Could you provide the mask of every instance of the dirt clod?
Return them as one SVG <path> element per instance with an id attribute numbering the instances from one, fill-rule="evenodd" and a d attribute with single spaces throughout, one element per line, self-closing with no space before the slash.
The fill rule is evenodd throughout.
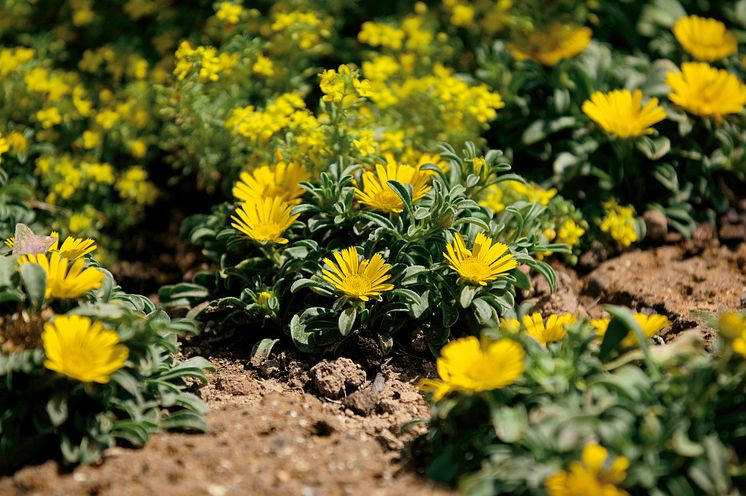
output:
<path id="1" fill-rule="evenodd" d="M 646 240 L 656 243 L 662 242 L 666 240 L 668 229 L 668 220 L 664 213 L 653 210 L 649 210 L 644 213 L 643 217 L 646 228 Z"/>
<path id="2" fill-rule="evenodd" d="M 349 359 L 342 357 L 332 361 L 324 360 L 319 363 L 310 369 L 310 375 L 317 389 L 322 396 L 331 399 L 339 399 L 356 390 L 366 382 L 366 373 L 360 366 Z"/>

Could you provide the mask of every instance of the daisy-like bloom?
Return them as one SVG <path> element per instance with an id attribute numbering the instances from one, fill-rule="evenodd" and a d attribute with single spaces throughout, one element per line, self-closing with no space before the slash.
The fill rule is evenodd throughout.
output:
<path id="1" fill-rule="evenodd" d="M 623 496 L 629 494 L 617 486 L 625 480 L 630 463 L 626 457 L 620 456 L 609 461 L 610 455 L 607 449 L 594 443 L 585 446 L 582 453 L 582 461 L 573 461 L 568 470 L 561 470 L 548 477 L 545 482 L 545 488 L 549 496 L 568 496 L 587 495 L 610 496 Z"/>
<path id="2" fill-rule="evenodd" d="M 104 273 L 94 267 L 85 268 L 85 261 L 81 258 L 71 261 L 55 251 L 48 254 L 30 255 L 24 255 L 18 259 L 19 264 L 34 263 L 40 265 L 46 273 L 46 284 L 45 299 L 54 298 L 68 299 L 77 298 L 94 289 L 100 287 L 104 279 Z"/>
<path id="3" fill-rule="evenodd" d="M 49 235 L 57 239 L 49 249 L 49 251 L 59 251 L 61 255 L 69 260 L 75 260 L 84 256 L 96 250 L 97 248 L 96 242 L 92 239 L 88 238 L 82 239 L 84 238 L 67 237 L 63 242 L 61 247 L 59 247 L 59 235 L 57 232 L 53 232 Z"/>
<path id="4" fill-rule="evenodd" d="M 530 316 L 526 315 L 522 320 L 527 333 L 535 339 L 545 348 L 548 343 L 559 341 L 565 337 L 567 327 L 575 323 L 577 319 L 574 315 L 568 313 L 561 315 L 551 314 L 545 322 L 540 313 L 535 313 Z"/>
<path id="5" fill-rule="evenodd" d="M 439 379 L 431 379 L 423 380 L 420 385 L 422 390 L 434 392 L 433 398 L 436 402 L 452 391 L 473 392 L 491 391 L 511 385 L 523 375 L 525 368 L 525 352 L 519 344 L 510 339 L 501 339 L 481 344 L 477 337 L 469 336 L 451 342 L 444 346 L 437 361 L 437 368 Z"/>
<path id="6" fill-rule="evenodd" d="M 458 273 L 461 279 L 470 283 L 474 283 L 484 286 L 500 277 L 507 276 L 510 271 L 518 266 L 517 262 L 508 251 L 508 246 L 499 242 L 493 243 L 493 240 L 482 233 L 476 235 L 472 250 L 467 249 L 461 233 L 456 233 L 452 242 L 446 245 L 446 251 L 442 254 L 448 262 L 451 269 Z"/>
<path id="7" fill-rule="evenodd" d="M 651 126 L 667 118 L 664 109 L 660 106 L 657 98 L 650 99 L 646 105 L 642 105 L 642 93 L 639 89 L 632 92 L 625 90 L 614 90 L 608 93 L 596 92 L 582 104 L 582 111 L 608 133 L 623 138 L 637 137 L 642 135 L 654 133 Z"/>
<path id="8" fill-rule="evenodd" d="M 112 374 L 123 367 L 128 357 L 129 351 L 125 345 L 121 344 L 117 333 L 113 330 L 105 328 L 102 323 L 93 321 L 86 317 L 76 315 L 64 316 L 55 316 L 53 321 L 45 324 L 42 339 L 46 359 L 43 365 L 48 369 L 82 382 L 108 383 Z"/>
<path id="9" fill-rule="evenodd" d="M 691 113 L 705 117 L 712 117 L 719 123 L 723 115 L 742 112 L 746 103 L 746 86 L 733 74 L 725 70 L 716 69 L 705 63 L 682 63 L 681 72 L 668 72 L 666 83 L 672 90 L 667 97 L 673 102 Z"/>
<path id="10" fill-rule="evenodd" d="M 674 25 L 673 32 L 677 40 L 688 53 L 699 60 L 709 62 L 718 60 L 731 55 L 737 52 L 737 42 L 735 36 L 727 30 L 723 23 L 715 19 L 696 16 L 686 16 L 678 19 Z"/>
<path id="11" fill-rule="evenodd" d="M 428 182 L 430 176 L 426 172 L 411 166 L 398 164 L 392 157 L 387 157 L 387 164 L 376 164 L 375 173 L 370 171 L 364 172 L 362 177 L 363 189 L 355 188 L 355 196 L 363 204 L 372 209 L 388 213 L 402 213 L 404 206 L 403 201 L 387 181 L 396 181 L 403 184 L 409 184 L 412 188 L 412 200 L 416 201 L 422 198 L 431 188 Z"/>
<path id="12" fill-rule="evenodd" d="M 300 214 L 292 214 L 293 205 L 285 201 L 280 197 L 275 196 L 261 199 L 250 202 L 242 202 L 236 210 L 236 215 L 231 216 L 232 221 L 231 226 L 255 241 L 261 244 L 273 243 L 282 244 L 288 243 L 288 239 L 282 237 L 283 233 L 292 225 Z"/>
<path id="13" fill-rule="evenodd" d="M 591 41 L 592 33 L 590 28 L 567 25 L 557 22 L 552 24 L 543 30 L 535 30 L 529 34 L 524 44 L 519 45 L 512 43 L 507 46 L 517 60 L 529 59 L 546 66 L 553 66 L 563 59 L 572 57 L 583 51 Z"/>
<path id="14" fill-rule="evenodd" d="M 391 266 L 387 264 L 380 253 L 374 254 L 370 260 L 362 258 L 358 253 L 357 248 L 353 246 L 338 252 L 333 252 L 335 262 L 325 257 L 324 262 L 328 268 L 322 269 L 322 278 L 329 282 L 340 292 L 350 298 L 354 298 L 364 301 L 377 297 L 383 292 L 393 290 L 394 286 L 387 282 L 391 277 L 390 272 Z"/>
<path id="15" fill-rule="evenodd" d="M 310 175 L 304 166 L 294 163 L 279 162 L 271 168 L 265 165 L 254 170 L 250 173 L 242 172 L 238 181 L 231 192 L 239 201 L 252 202 L 269 197 L 276 196 L 289 203 L 298 203 L 305 190 L 299 184 L 310 179 Z"/>
<path id="16" fill-rule="evenodd" d="M 662 330 L 673 323 L 668 318 L 662 315 L 656 314 L 649 315 L 640 313 L 634 313 L 633 317 L 640 326 L 645 336 L 649 338 L 657 334 Z M 601 319 L 594 319 L 590 322 L 600 336 L 604 336 L 608 328 L 610 321 L 609 317 Z M 638 341 L 637 337 L 633 332 L 629 332 L 620 344 L 625 348 L 631 348 L 638 345 Z"/>

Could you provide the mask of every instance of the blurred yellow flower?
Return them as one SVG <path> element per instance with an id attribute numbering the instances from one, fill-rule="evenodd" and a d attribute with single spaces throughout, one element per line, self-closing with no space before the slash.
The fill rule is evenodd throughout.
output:
<path id="1" fill-rule="evenodd" d="M 376 164 L 375 172 L 365 171 L 362 177 L 363 189 L 355 188 L 355 196 L 363 204 L 374 210 L 390 213 L 402 213 L 404 206 L 403 201 L 395 191 L 388 183 L 388 181 L 396 181 L 402 184 L 412 186 L 412 201 L 416 201 L 424 197 L 431 188 L 428 182 L 429 176 L 417 168 L 411 166 L 398 164 L 391 155 L 386 155 L 387 164 Z"/>
<path id="2" fill-rule="evenodd" d="M 571 248 L 577 244 L 585 233 L 585 229 L 581 227 L 572 219 L 567 218 L 560 229 L 556 239 L 556 243 L 565 244 Z"/>
<path id="3" fill-rule="evenodd" d="M 549 343 L 559 341 L 565 337 L 567 327 L 575 323 L 578 319 L 573 315 L 568 313 L 561 315 L 551 314 L 545 322 L 540 313 L 534 313 L 531 315 L 525 315 L 522 320 L 523 325 L 527 333 L 535 339 L 544 347 Z M 518 321 L 515 319 L 510 319 L 504 324 L 508 328 L 516 328 Z"/>
<path id="4" fill-rule="evenodd" d="M 680 72 L 668 72 L 666 83 L 673 91 L 668 95 L 669 99 L 689 112 L 705 117 L 712 117 L 719 122 L 723 115 L 742 112 L 746 103 L 746 86 L 733 74 L 725 70 L 716 69 L 705 63 L 683 63 Z"/>
<path id="5" fill-rule="evenodd" d="M 460 233 L 456 233 L 452 242 L 446 245 L 446 251 L 442 254 L 448 262 L 451 269 L 458 273 L 461 279 L 466 282 L 478 284 L 484 286 L 500 277 L 505 277 L 513 269 L 517 267 L 517 262 L 509 251 L 507 245 L 494 241 L 482 233 L 476 235 L 472 250 L 467 249 Z"/>
<path id="6" fill-rule="evenodd" d="M 218 4 L 218 8 L 216 14 L 216 18 L 221 21 L 231 24 L 235 24 L 239 22 L 241 14 L 243 13 L 243 7 L 239 4 L 228 2 L 222 2 Z"/>
<path id="7" fill-rule="evenodd" d="M 105 328 L 102 323 L 93 321 L 87 317 L 75 315 L 57 315 L 53 321 L 45 324 L 42 339 L 46 359 L 43 365 L 48 369 L 82 382 L 108 383 L 112 374 L 123 367 L 129 355 L 129 349 L 122 344 L 116 331 Z"/>
<path id="8" fill-rule="evenodd" d="M 657 334 L 662 330 L 673 323 L 665 316 L 658 314 L 649 315 L 640 313 L 634 313 L 633 317 L 640 326 L 645 336 L 649 338 Z M 607 331 L 610 321 L 609 317 L 600 319 L 594 319 L 590 322 L 599 336 L 604 336 Z M 636 347 L 639 343 L 637 337 L 633 332 L 629 332 L 621 342 L 622 347 L 627 348 Z"/>
<path id="9" fill-rule="evenodd" d="M 306 192 L 300 183 L 311 179 L 308 171 L 302 164 L 294 163 L 278 162 L 271 167 L 266 165 L 254 169 L 251 173 L 243 172 L 239 175 L 239 180 L 233 188 L 232 193 L 238 200 L 250 202 L 264 198 L 276 196 L 289 203 L 300 203 L 300 197 Z"/>
<path id="10" fill-rule="evenodd" d="M 62 122 L 62 116 L 58 108 L 54 107 L 49 108 L 40 110 L 36 112 L 36 118 L 40 123 L 44 129 L 49 129 Z"/>
<path id="11" fill-rule="evenodd" d="M 692 16 L 678 18 L 673 27 L 673 33 L 677 40 L 687 52 L 698 60 L 710 62 L 735 54 L 737 50 L 737 41 L 734 35 L 728 31 L 723 23 L 715 19 Z"/>
<path id="12" fill-rule="evenodd" d="M 632 92 L 625 90 L 614 90 L 608 93 L 596 92 L 587 100 L 582 105 L 583 112 L 607 132 L 622 138 L 636 137 L 654 132 L 651 126 L 665 119 L 666 115 L 664 109 L 658 103 L 658 98 L 651 98 L 646 105 L 642 105 L 642 93 L 639 89 Z"/>
<path id="13" fill-rule="evenodd" d="M 444 346 L 437 361 L 437 368 L 439 379 L 431 379 L 423 380 L 420 385 L 421 389 L 433 392 L 433 401 L 438 401 L 451 392 L 458 391 L 470 393 L 489 391 L 503 388 L 512 384 L 523 375 L 525 368 L 525 352 L 519 344 L 509 339 L 501 339 L 481 344 L 477 337 L 469 336 L 451 342 Z"/>
<path id="14" fill-rule="evenodd" d="M 364 301 L 377 297 L 382 293 L 394 289 L 393 285 L 386 282 L 392 277 L 389 273 L 391 268 L 380 253 L 375 253 L 370 260 L 361 258 L 355 246 L 340 251 L 333 252 L 334 261 L 328 258 L 323 259 L 326 266 L 322 271 L 322 277 L 346 296 Z"/>
<path id="15" fill-rule="evenodd" d="M 543 65 L 550 66 L 556 65 L 560 60 L 573 57 L 583 51 L 591 41 L 592 32 L 589 28 L 569 25 L 556 22 L 543 29 L 532 31 L 521 44 L 511 43 L 507 46 L 517 60 L 530 59 Z"/>
<path id="16" fill-rule="evenodd" d="M 577 496 L 581 495 L 594 496 L 623 496 L 629 494 L 617 487 L 626 477 L 626 472 L 630 464 L 629 460 L 623 456 L 611 458 L 607 449 L 594 443 L 585 446 L 582 453 L 582 461 L 572 461 L 568 471 L 560 470 L 545 480 L 545 488 L 549 496 Z"/>
<path id="17" fill-rule="evenodd" d="M 52 252 L 48 255 L 44 254 L 34 255 L 24 255 L 18 259 L 19 264 L 34 263 L 42 267 L 46 273 L 46 287 L 45 298 L 58 298 L 67 299 L 78 298 L 93 289 L 100 287 L 104 279 L 104 273 L 94 267 L 85 268 L 85 261 L 81 258 L 71 261 L 62 256 L 60 252 Z"/>
<path id="18" fill-rule="evenodd" d="M 274 243 L 283 244 L 289 243 L 287 239 L 281 236 L 297 219 L 300 214 L 292 214 L 293 205 L 285 201 L 280 197 L 274 196 L 255 200 L 250 202 L 242 202 L 235 212 L 236 215 L 231 216 L 232 221 L 231 226 L 260 244 Z"/>

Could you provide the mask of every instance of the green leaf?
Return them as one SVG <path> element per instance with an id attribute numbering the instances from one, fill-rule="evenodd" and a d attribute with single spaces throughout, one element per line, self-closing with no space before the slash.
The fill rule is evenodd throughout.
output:
<path id="1" fill-rule="evenodd" d="M 474 297 L 477 291 L 476 287 L 469 285 L 465 285 L 462 289 L 460 294 L 459 303 L 462 308 L 468 308 L 471 304 Z"/>
<path id="2" fill-rule="evenodd" d="M 188 431 L 205 432 L 209 429 L 206 421 L 202 415 L 188 411 L 178 411 L 166 417 L 161 422 L 161 428 L 168 430 L 179 430 Z"/>
<path id="3" fill-rule="evenodd" d="M 27 293 L 32 302 L 36 308 L 40 308 L 44 302 L 46 287 L 46 272 L 40 265 L 33 263 L 25 263 L 20 266 L 21 277 Z"/>
<path id="4" fill-rule="evenodd" d="M 338 327 L 339 331 L 342 336 L 347 336 L 351 332 L 354 327 L 355 322 L 357 315 L 357 311 L 355 307 L 348 307 L 341 312 L 338 319 Z"/>
<path id="5" fill-rule="evenodd" d="M 256 358 L 260 361 L 263 361 L 270 357 L 272 348 L 281 340 L 277 339 L 265 338 L 255 343 L 252 349 L 251 354 L 252 359 Z"/>
<path id="6" fill-rule="evenodd" d="M 68 417 L 68 410 L 67 395 L 63 391 L 52 395 L 46 405 L 46 410 L 51 422 L 53 426 L 58 427 L 66 421 Z"/>

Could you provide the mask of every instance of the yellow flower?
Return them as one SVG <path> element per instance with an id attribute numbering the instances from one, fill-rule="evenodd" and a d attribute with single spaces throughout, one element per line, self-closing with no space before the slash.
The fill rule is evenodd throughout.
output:
<path id="1" fill-rule="evenodd" d="M 376 172 L 365 171 L 362 178 L 363 184 L 363 189 L 355 188 L 355 195 L 360 202 L 372 209 L 390 213 L 402 213 L 405 204 L 392 187 L 388 185 L 388 181 L 397 181 L 402 184 L 412 186 L 412 201 L 416 201 L 424 197 L 431 188 L 428 183 L 429 176 L 418 169 L 411 166 L 398 164 L 391 155 L 387 155 L 387 164 L 376 164 Z"/>
<path id="2" fill-rule="evenodd" d="M 645 336 L 649 338 L 657 334 L 662 330 L 672 324 L 668 318 L 662 315 L 656 314 L 648 315 L 634 312 L 633 317 L 640 326 Z M 609 317 L 601 319 L 594 319 L 590 322 L 599 336 L 604 336 L 608 328 L 610 321 Z M 637 337 L 633 332 L 629 332 L 621 342 L 622 347 L 627 348 L 636 347 L 639 343 Z"/>
<path id="3" fill-rule="evenodd" d="M 62 246 L 58 248 L 59 240 L 59 235 L 54 231 L 50 236 L 56 238 L 56 240 L 48 251 L 59 251 L 61 256 L 69 260 L 75 260 L 84 256 L 96 250 L 97 248 L 96 242 L 92 239 L 88 238 L 82 239 L 84 238 L 67 237 L 62 244 Z"/>
<path id="4" fill-rule="evenodd" d="M 571 248 L 578 243 L 586 231 L 581 227 L 572 219 L 567 218 L 560 229 L 556 239 L 556 243 L 565 244 Z"/>
<path id="5" fill-rule="evenodd" d="M 338 252 L 332 252 L 336 263 L 328 258 L 324 258 L 324 262 L 328 268 L 322 269 L 322 278 L 329 282 L 339 291 L 348 297 L 367 301 L 372 297 L 378 297 L 383 292 L 392 290 L 394 286 L 387 282 L 391 277 L 389 273 L 391 267 L 385 261 L 380 253 L 374 254 L 370 260 L 361 258 L 356 247 L 351 247 Z"/>
<path id="6" fill-rule="evenodd" d="M 129 144 L 130 151 L 133 157 L 139 159 L 145 157 L 147 150 L 147 144 L 142 140 L 132 140 Z"/>
<path id="7" fill-rule="evenodd" d="M 255 73 L 266 77 L 270 77 L 274 75 L 274 66 L 272 60 L 265 56 L 259 53 L 255 62 L 252 67 L 252 69 Z"/>
<path id="8" fill-rule="evenodd" d="M 601 221 L 600 226 L 601 231 L 607 233 L 624 247 L 628 247 L 638 239 L 637 232 L 635 228 L 635 209 L 631 206 L 621 206 L 614 200 L 603 203 L 603 208 L 607 210 L 606 215 Z"/>
<path id="9" fill-rule="evenodd" d="M 85 130 L 82 136 L 83 147 L 88 150 L 96 148 L 100 146 L 102 142 L 102 134 L 98 133 L 89 130 Z"/>
<path id="10" fill-rule="evenodd" d="M 243 13 L 243 9 L 241 5 L 233 3 L 227 2 L 222 2 L 218 5 L 218 9 L 216 13 L 216 17 L 217 19 L 230 24 L 236 24 L 240 19 L 241 14 Z"/>
<path id="11" fill-rule="evenodd" d="M 504 193 L 499 184 L 492 184 L 483 191 L 482 198 L 479 202 L 480 205 L 490 208 L 495 214 L 503 211 L 506 207 L 504 201 Z"/>
<path id="12" fill-rule="evenodd" d="M 100 287 L 104 279 L 104 273 L 93 267 L 85 268 L 85 260 L 80 258 L 71 262 L 59 252 L 51 252 L 48 256 L 44 254 L 34 255 L 24 255 L 18 259 L 19 264 L 34 263 L 40 265 L 46 273 L 46 285 L 45 298 L 78 298 L 93 289 Z"/>
<path id="13" fill-rule="evenodd" d="M 51 108 L 39 110 L 36 114 L 36 117 L 44 129 L 49 129 L 62 122 L 62 117 L 60 111 L 55 107 L 49 107 Z"/>
<path id="14" fill-rule="evenodd" d="M 231 192 L 239 200 L 249 202 L 272 196 L 277 196 L 290 203 L 298 203 L 305 190 L 299 184 L 310 179 L 310 175 L 304 166 L 294 163 L 279 162 L 272 168 L 265 166 L 261 166 L 250 173 L 242 172 L 238 181 Z"/>
<path id="15" fill-rule="evenodd" d="M 561 315 L 551 314 L 545 323 L 540 313 L 535 313 L 530 316 L 525 315 L 522 320 L 527 333 L 535 339 L 545 348 L 548 343 L 559 341 L 565 337 L 567 327 L 575 323 L 577 319 L 574 315 L 568 313 Z M 512 320 L 505 324 L 509 328 L 515 328 L 515 324 Z"/>
<path id="16" fill-rule="evenodd" d="M 21 154 L 26 152 L 28 148 L 28 141 L 24 134 L 20 132 L 15 131 L 10 133 L 6 138 L 8 144 L 13 152 L 17 154 Z"/>
<path id="17" fill-rule="evenodd" d="M 293 223 L 298 218 L 298 214 L 292 215 L 293 206 L 277 196 L 273 196 L 250 202 L 242 202 L 236 210 L 236 215 L 231 216 L 232 221 L 231 226 L 255 241 L 262 244 L 273 243 L 284 245 L 289 241 L 281 236 Z"/>
<path id="18" fill-rule="evenodd" d="M 737 52 L 737 42 L 735 36 L 727 30 L 725 25 L 716 19 L 704 18 L 697 16 L 686 16 L 678 19 L 674 25 L 673 32 L 677 40 L 687 52 L 698 60 L 710 62 L 729 56 Z"/>
<path id="19" fill-rule="evenodd" d="M 621 138 L 635 137 L 653 133 L 651 126 L 665 119 L 666 115 L 664 109 L 658 105 L 658 98 L 652 98 L 646 105 L 642 107 L 642 93 L 639 89 L 632 92 L 625 90 L 614 90 L 608 93 L 596 92 L 592 95 L 590 100 L 586 100 L 582 106 L 582 111 L 593 120 L 607 132 L 616 135 Z"/>
<path id="20" fill-rule="evenodd" d="M 746 318 L 738 312 L 726 312 L 719 318 L 718 325 L 719 334 L 729 339 L 734 339 L 746 337 Z"/>
<path id="21" fill-rule="evenodd" d="M 536 30 L 531 32 L 523 44 L 519 45 L 512 43 L 508 45 L 515 58 L 519 60 L 529 59 L 547 66 L 556 65 L 560 60 L 573 57 L 584 50 L 591 41 L 592 32 L 589 28 L 569 25 L 555 22 L 543 30 Z"/>
<path id="22" fill-rule="evenodd" d="M 452 242 L 446 245 L 446 251 L 443 255 L 449 263 L 449 267 L 459 274 L 460 278 L 467 282 L 474 283 L 484 286 L 500 277 L 507 276 L 510 271 L 518 266 L 517 262 L 509 252 L 507 245 L 496 241 L 493 245 L 493 240 L 482 233 L 476 235 L 472 250 L 467 249 L 460 233 L 456 233 Z"/>
<path id="23" fill-rule="evenodd" d="M 527 184 L 516 181 L 508 181 L 504 183 L 514 193 L 524 200 L 533 203 L 537 203 L 543 206 L 548 205 L 552 198 L 556 195 L 557 191 L 555 188 L 545 189 L 535 183 L 531 183 Z"/>
<path id="24" fill-rule="evenodd" d="M 112 374 L 123 367 L 129 355 L 128 347 L 120 343 L 118 334 L 113 330 L 105 328 L 102 323 L 93 321 L 86 317 L 76 315 L 64 316 L 55 316 L 53 321 L 45 324 L 42 339 L 46 359 L 43 365 L 48 369 L 82 382 L 108 383 Z"/>
<path id="25" fill-rule="evenodd" d="M 509 339 L 501 339 L 481 345 L 477 337 L 469 336 L 451 342 L 444 346 L 437 361 L 437 368 L 439 379 L 423 380 L 420 386 L 422 390 L 434 392 L 433 400 L 438 401 L 450 392 L 459 391 L 471 393 L 495 390 L 511 385 L 523 375 L 525 368 L 525 352 L 519 344 Z"/>
<path id="26" fill-rule="evenodd" d="M 576 496 L 580 495 L 597 496 L 623 496 L 628 494 L 617 487 L 626 477 L 626 473 L 630 463 L 628 459 L 622 456 L 609 460 L 610 456 L 607 449 L 595 443 L 584 446 L 582 454 L 582 461 L 573 461 L 568 471 L 560 470 L 545 480 L 545 488 L 549 496 Z"/>
<path id="27" fill-rule="evenodd" d="M 705 117 L 712 117 L 719 122 L 723 115 L 742 112 L 746 103 L 746 86 L 734 75 L 725 70 L 720 70 L 712 67 L 705 63 L 683 63 L 681 72 L 668 72 L 666 83 L 673 91 L 668 95 L 669 99 L 689 112 Z"/>

